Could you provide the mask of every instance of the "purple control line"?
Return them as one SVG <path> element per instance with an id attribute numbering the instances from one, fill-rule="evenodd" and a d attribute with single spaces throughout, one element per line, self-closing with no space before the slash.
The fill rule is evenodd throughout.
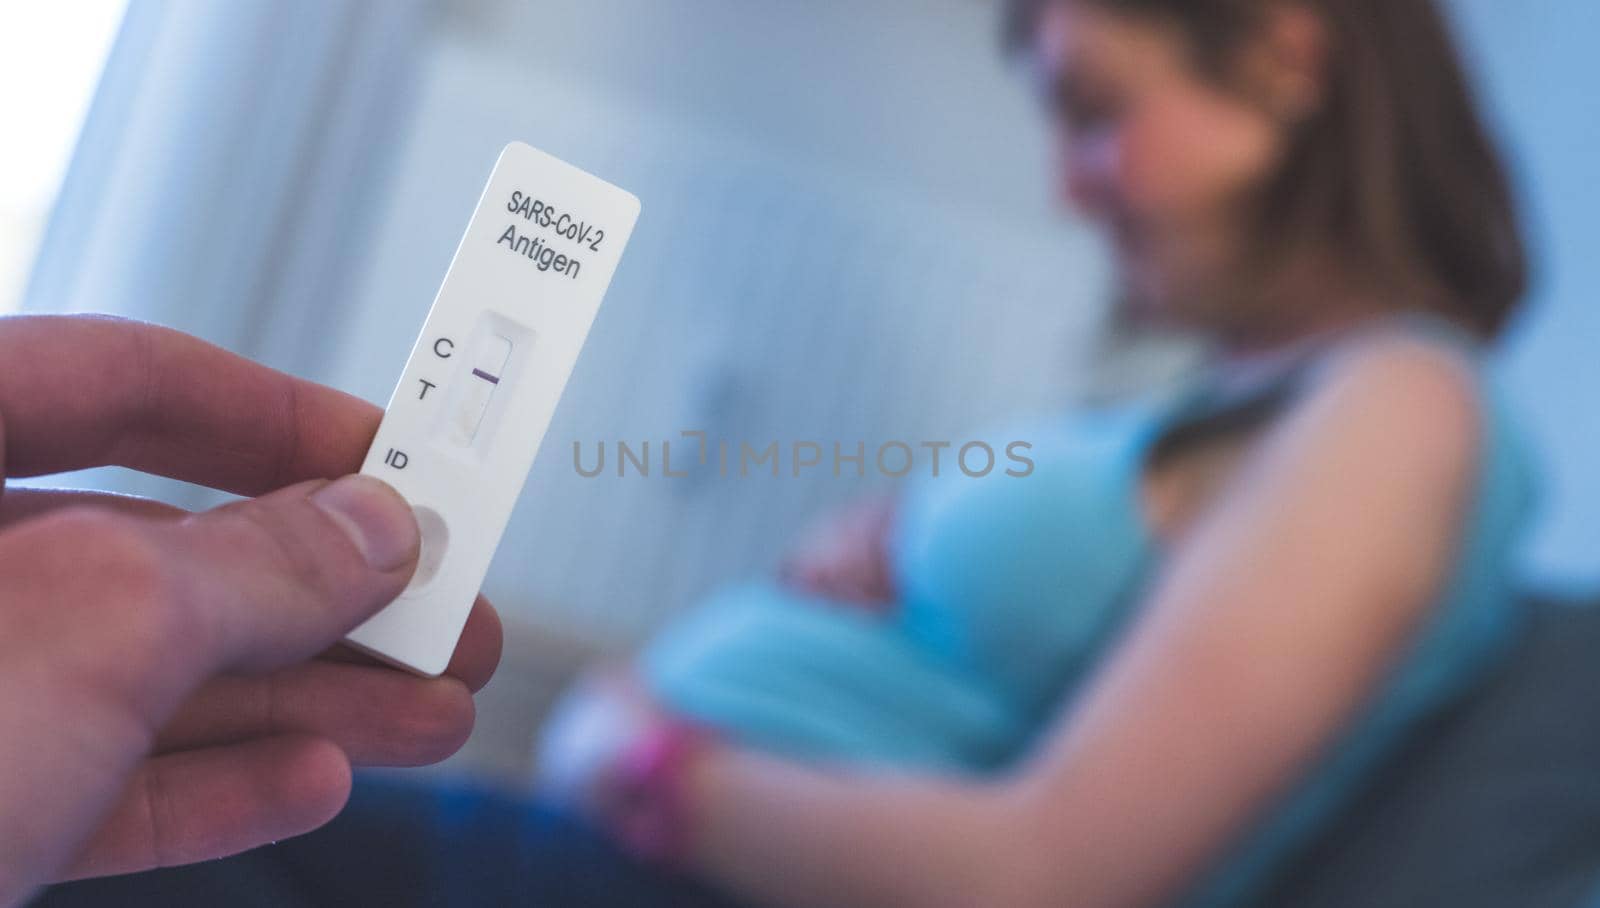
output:
<path id="1" fill-rule="evenodd" d="M 498 384 L 500 379 L 496 376 L 489 374 L 478 368 L 473 368 L 472 374 L 489 382 L 492 384 Z"/>

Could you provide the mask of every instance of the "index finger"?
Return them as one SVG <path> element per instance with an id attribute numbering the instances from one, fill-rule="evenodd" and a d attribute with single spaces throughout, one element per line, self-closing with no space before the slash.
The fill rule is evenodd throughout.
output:
<path id="1" fill-rule="evenodd" d="M 359 398 L 279 372 L 177 331 L 123 319 L 79 316 L 20 316 L 0 320 L 0 412 L 4 418 L 5 465 L 10 476 L 30 476 L 112 464 L 252 496 L 308 479 L 337 477 L 358 470 L 383 413 L 381 409 Z"/>

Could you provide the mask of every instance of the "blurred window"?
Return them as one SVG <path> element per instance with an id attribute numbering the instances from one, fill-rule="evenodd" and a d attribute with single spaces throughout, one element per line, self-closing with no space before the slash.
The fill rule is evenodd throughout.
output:
<path id="1" fill-rule="evenodd" d="M 0 158 L 0 314 L 15 312 L 19 308 L 34 256 L 99 77 L 128 0 L 75 0 L 69 3 L 9 3 L 0 14 L 0 117 L 6 137 L 5 153 Z"/>

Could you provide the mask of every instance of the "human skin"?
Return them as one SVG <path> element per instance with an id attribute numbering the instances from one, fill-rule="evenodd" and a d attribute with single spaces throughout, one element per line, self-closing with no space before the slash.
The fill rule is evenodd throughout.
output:
<path id="1" fill-rule="evenodd" d="M 11 488 L 0 497 L 0 772 L 0 904 L 15 904 L 41 883 L 207 860 L 312 830 L 338 813 L 349 792 L 352 765 L 416 765 L 440 760 L 458 748 L 473 726 L 473 692 L 486 683 L 499 657 L 501 630 L 493 609 L 480 598 L 446 675 L 425 680 L 374 663 L 337 645 L 342 635 L 399 594 L 415 566 L 418 532 L 405 501 L 377 479 L 354 476 L 382 413 L 364 401 L 269 370 L 177 332 L 110 318 L 23 317 L 0 320 L 0 432 L 7 478 L 114 464 L 211 486 L 248 497 L 205 513 L 190 514 L 156 502 L 94 493 Z"/>

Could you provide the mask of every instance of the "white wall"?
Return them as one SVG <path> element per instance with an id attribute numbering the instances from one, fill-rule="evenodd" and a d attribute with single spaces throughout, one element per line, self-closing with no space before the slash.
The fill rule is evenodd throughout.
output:
<path id="1" fill-rule="evenodd" d="M 735 438 L 865 440 L 957 436 L 1016 411 L 1059 405 L 1078 380 L 1106 276 L 1092 238 L 1057 219 L 1047 190 L 1043 136 L 1029 95 L 996 54 L 993 4 L 959 0 L 596 0 L 584 4 L 456 4 L 432 48 L 357 306 L 348 316 L 342 367 L 323 377 L 380 401 L 387 392 L 497 149 L 520 137 L 625 185 L 645 201 L 642 222 L 522 502 L 488 588 L 514 612 L 609 637 L 631 634 L 719 582 L 771 564 L 805 517 L 874 485 L 851 480 L 577 479 L 570 462 L 571 441 L 657 440 L 694 427 Z M 1464 31 L 1515 155 L 1543 270 L 1534 308 L 1504 359 L 1507 375 L 1551 468 L 1550 509 L 1530 557 L 1537 577 L 1569 584 L 1600 580 L 1600 555 L 1591 544 L 1600 521 L 1600 433 L 1586 391 L 1600 386 L 1600 361 L 1588 348 L 1600 334 L 1600 267 L 1590 254 L 1595 192 L 1587 167 L 1599 123 L 1592 94 L 1596 7 L 1580 0 L 1455 0 Z"/>
<path id="2" fill-rule="evenodd" d="M 964 1 L 598 0 L 588 3 L 460 6 L 439 35 L 373 243 L 374 254 L 340 346 L 344 365 L 322 377 L 379 401 L 387 394 L 496 152 L 509 139 L 524 139 L 610 179 L 640 195 L 644 213 L 538 462 L 487 587 L 492 597 L 524 620 L 555 622 L 610 639 L 628 636 L 718 583 L 771 566 L 806 516 L 883 484 L 860 479 L 578 478 L 571 463 L 571 442 L 674 439 L 683 428 L 754 442 L 955 440 L 1020 410 L 1058 407 L 1065 398 L 1103 296 L 1104 267 L 1089 237 L 1058 220 L 1043 192 L 1045 149 L 1030 97 L 1003 67 L 989 7 Z"/>

